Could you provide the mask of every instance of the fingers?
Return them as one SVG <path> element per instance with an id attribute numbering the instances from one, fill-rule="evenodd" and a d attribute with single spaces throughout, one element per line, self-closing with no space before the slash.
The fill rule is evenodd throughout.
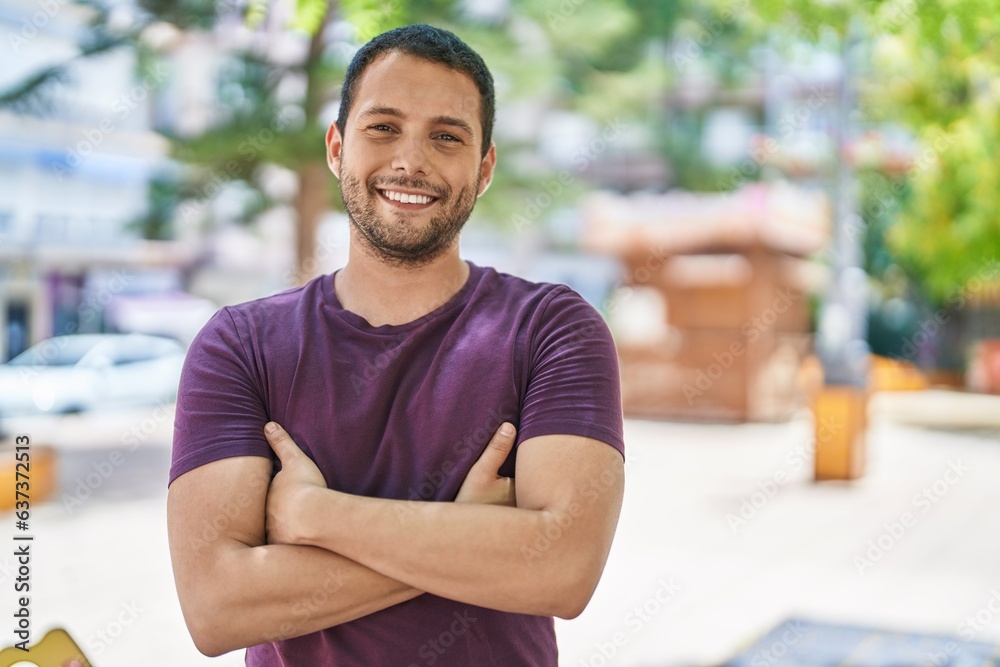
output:
<path id="1" fill-rule="evenodd" d="M 266 438 L 269 444 L 280 460 L 284 462 L 301 453 L 301 451 L 286 431 L 278 424 L 272 421 L 267 423 L 264 428 Z"/>
<path id="2" fill-rule="evenodd" d="M 487 446 L 473 468 L 481 468 L 492 474 L 497 474 L 500 468 L 507 458 L 515 441 L 516 431 L 513 425 L 505 421 L 494 434 Z"/>

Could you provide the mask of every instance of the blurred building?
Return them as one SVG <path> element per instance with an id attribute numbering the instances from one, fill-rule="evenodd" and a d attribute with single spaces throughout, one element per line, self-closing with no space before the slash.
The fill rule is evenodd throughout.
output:
<path id="1" fill-rule="evenodd" d="M 803 402 L 798 369 L 811 348 L 809 300 L 823 282 L 823 271 L 806 259 L 828 243 L 831 223 L 828 203 L 824 195 L 779 183 L 750 185 L 727 194 L 593 195 L 583 207 L 589 220 L 583 241 L 587 248 L 617 257 L 625 268 L 624 289 L 609 309 L 609 321 L 619 349 L 624 410 L 630 416 L 723 421 L 768 421 L 788 419 Z"/>
<path id="2" fill-rule="evenodd" d="M 61 85 L 49 87 L 28 106 L 0 112 L 0 266 L 0 359 L 7 359 L 42 338 L 57 333 L 101 330 L 104 307 L 112 294 L 133 289 L 144 267 L 176 266 L 182 261 L 174 249 L 142 243 L 127 226 L 146 211 L 147 185 L 154 167 L 166 154 L 167 142 L 150 129 L 155 90 L 163 74 L 155 68 L 138 77 L 135 52 L 118 49 L 84 60 L 68 69 Z M 16 0 L 0 7 L 0 29 L 6 34 L 0 90 L 8 90 L 46 68 L 75 57 L 88 29 L 89 8 L 69 3 L 41 4 Z"/>
<path id="3" fill-rule="evenodd" d="M 136 330 L 187 338 L 210 306 L 203 301 L 182 299 L 188 273 L 198 258 L 198 239 L 189 234 L 170 234 L 175 240 L 146 240 L 139 223 L 150 210 L 150 187 L 168 165 L 169 142 L 157 131 L 186 134 L 203 130 L 214 119 L 213 64 L 219 60 L 219 48 L 208 46 L 208 37 L 179 51 L 172 59 L 143 59 L 134 46 L 123 46 L 78 59 L 82 45 L 93 39 L 93 9 L 70 3 L 41 4 L 24 0 L 15 0 L 0 7 L 0 28 L 5 34 L 0 91 L 9 92 L 51 66 L 68 63 L 62 75 L 33 96 L 0 110 L 0 289 L 0 362 L 47 336 L 63 333 Z M 133 25 L 137 8 L 129 3 L 116 4 L 107 19 L 108 28 Z M 161 31 L 151 30 L 149 41 L 168 39 Z M 156 311 L 172 313 L 170 317 L 156 317 Z"/>

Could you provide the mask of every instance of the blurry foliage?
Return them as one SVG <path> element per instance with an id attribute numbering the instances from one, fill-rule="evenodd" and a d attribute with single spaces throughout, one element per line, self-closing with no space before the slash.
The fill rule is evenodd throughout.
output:
<path id="1" fill-rule="evenodd" d="M 868 268 L 878 271 L 885 262 L 885 247 L 931 299 L 940 302 L 989 269 L 1000 252 L 1000 171 L 996 157 L 1000 144 L 1000 0 L 952 0 L 946 3 L 921 3 L 910 0 L 813 1 L 765 0 L 754 4 L 759 19 L 766 23 L 791 25 L 798 33 L 818 42 L 831 33 L 842 40 L 852 25 L 871 44 L 871 67 L 861 91 L 860 105 L 869 121 L 901 124 L 917 137 L 919 148 L 903 182 L 891 189 L 896 200 L 892 218 L 866 216 L 868 253 L 876 253 Z"/>
<path id="2" fill-rule="evenodd" d="M 671 113 L 664 113 L 661 122 L 664 131 L 658 135 L 660 140 L 660 150 L 669 160 L 676 173 L 676 184 L 682 189 L 699 192 L 712 192 L 717 190 L 716 184 L 723 182 L 721 171 L 709 163 L 702 154 L 702 129 L 704 118 L 703 112 L 679 109 Z"/>
<path id="3" fill-rule="evenodd" d="M 756 85 L 756 71 L 752 63 L 754 52 L 766 40 L 767 31 L 764 26 L 754 26 L 754 18 L 749 1 L 731 0 L 724 3 L 701 3 L 684 7 L 668 43 L 668 59 L 672 80 L 663 89 L 664 103 L 653 109 L 656 126 L 659 150 L 674 170 L 674 185 L 687 190 L 702 192 L 728 191 L 740 183 L 760 180 L 761 172 L 757 165 L 714 165 L 708 159 L 702 147 L 704 121 L 707 114 L 720 103 L 717 96 L 722 92 L 750 88 Z M 678 98 L 678 90 L 686 86 L 701 89 L 702 100 L 693 103 Z M 757 113 L 761 109 L 747 109 Z"/>
<path id="4" fill-rule="evenodd" d="M 410 17 L 411 13 L 422 16 L 426 14 L 419 9 L 430 10 L 438 9 L 433 5 L 442 5 L 440 2 L 421 2 L 407 3 L 402 0 L 341 0 L 339 4 L 343 14 L 356 28 L 355 41 L 360 44 L 364 44 L 379 34 L 388 30 L 411 22 Z M 318 13 L 321 8 L 328 4 L 329 0 L 297 0 L 298 8 L 296 14 L 296 22 L 301 25 L 305 24 L 304 15 L 311 13 Z M 411 10 L 408 6 L 425 5 Z M 426 19 L 420 19 L 426 23 Z"/>
<path id="5" fill-rule="evenodd" d="M 138 0 L 137 4 L 144 14 L 146 18 L 164 22 L 175 26 L 181 30 L 209 30 L 213 27 L 219 16 L 219 3 L 212 0 Z"/>
<path id="6" fill-rule="evenodd" d="M 959 32 L 962 21 L 958 17 L 943 21 L 937 43 L 928 41 L 926 31 L 915 26 L 876 50 L 877 68 L 885 71 L 890 85 L 873 92 L 874 106 L 889 118 L 896 117 L 914 131 L 921 144 L 909 174 L 910 185 L 903 198 L 898 223 L 887 236 L 893 250 L 919 278 L 930 297 L 941 302 L 976 276 L 981 276 L 1000 255 L 1000 165 L 996 157 L 1000 148 L 1000 26 L 996 22 L 972 21 L 978 30 L 970 35 Z M 1000 5 L 991 16 L 1000 18 Z"/>
<path id="7" fill-rule="evenodd" d="M 902 199 L 910 194 L 911 185 L 903 175 L 890 175 L 874 170 L 864 170 L 858 174 L 860 198 L 860 214 L 864 222 L 864 228 L 860 240 L 863 250 L 865 271 L 871 276 L 880 280 L 888 273 L 898 268 L 899 259 L 892 253 L 887 243 L 886 238 L 898 218 Z"/>
<path id="8" fill-rule="evenodd" d="M 131 222 L 128 228 L 137 232 L 143 238 L 153 240 L 170 240 L 174 235 L 172 221 L 180 185 L 176 177 L 162 175 L 154 178 L 149 184 L 148 197 L 148 208 L 145 214 Z"/>

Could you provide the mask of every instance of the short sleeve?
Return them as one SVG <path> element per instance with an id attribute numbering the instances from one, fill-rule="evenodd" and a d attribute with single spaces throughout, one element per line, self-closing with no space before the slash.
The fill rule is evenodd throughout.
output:
<path id="1" fill-rule="evenodd" d="M 271 450 L 263 434 L 263 426 L 269 420 L 259 384 L 254 378 L 253 367 L 229 309 L 223 308 L 215 314 L 194 339 L 187 353 L 180 380 L 176 409 L 173 444 L 169 483 L 184 473 L 211 462 L 225 458 L 250 455 L 272 457 Z"/>
<path id="2" fill-rule="evenodd" d="M 563 285 L 556 290 L 544 306 L 531 339 L 529 377 L 520 417 L 519 441 L 544 435 L 565 434 L 593 438 L 609 444 L 624 455 L 623 423 L 620 381 L 616 348 L 609 329 L 600 314 L 578 294 Z"/>

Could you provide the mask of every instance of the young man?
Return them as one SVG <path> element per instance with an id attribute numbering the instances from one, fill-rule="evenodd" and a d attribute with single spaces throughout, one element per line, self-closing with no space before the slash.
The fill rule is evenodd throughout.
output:
<path id="1" fill-rule="evenodd" d="M 180 384 L 168 502 L 168 523 L 175 580 L 186 621 L 198 649 L 211 656 L 246 646 L 248 666 L 557 665 L 553 617 L 573 618 L 585 608 L 601 576 L 617 522 L 623 491 L 622 419 L 615 347 L 606 326 L 594 309 L 568 287 L 529 282 L 461 260 L 457 238 L 476 200 L 490 185 L 496 158 L 491 138 L 494 103 L 492 78 L 479 56 L 451 33 L 427 26 L 409 26 L 380 35 L 358 52 L 346 75 L 339 118 L 327 133 L 328 163 L 339 182 L 352 227 L 349 263 L 339 271 L 278 295 L 220 310 L 193 342 Z M 281 464 L 272 479 L 272 450 Z"/>

